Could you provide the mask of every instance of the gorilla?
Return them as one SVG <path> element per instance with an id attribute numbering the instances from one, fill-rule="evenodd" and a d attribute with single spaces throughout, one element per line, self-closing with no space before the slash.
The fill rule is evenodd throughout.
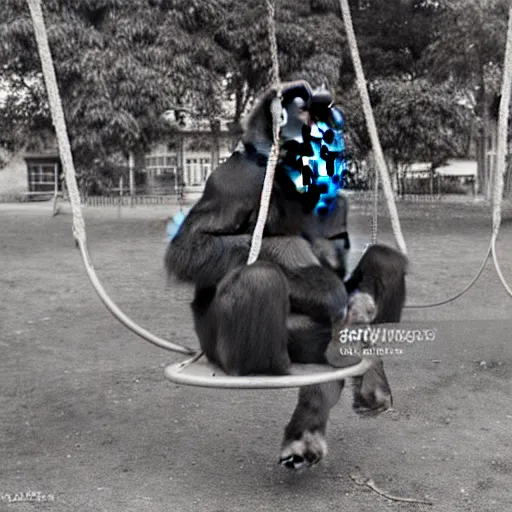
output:
<path id="1" fill-rule="evenodd" d="M 195 329 L 202 349 L 209 360 L 231 375 L 263 374 L 286 375 L 291 363 L 317 363 L 343 367 L 357 363 L 359 356 L 342 356 L 338 351 L 327 348 L 335 346 L 341 328 L 348 323 L 350 312 L 346 284 L 346 254 L 350 244 L 347 228 L 348 203 L 340 193 L 346 161 L 342 134 L 343 118 L 327 90 L 313 91 L 305 81 L 282 84 L 281 145 L 259 259 L 252 265 L 246 265 L 260 205 L 260 197 L 273 138 L 271 104 L 277 94 L 275 87 L 264 93 L 245 122 L 240 147 L 208 177 L 202 197 L 189 212 L 167 248 L 165 262 L 168 274 L 196 285 L 192 309 Z M 280 464 L 292 469 L 308 467 L 320 461 L 326 455 L 327 447 L 324 437 L 330 410 L 338 401 L 344 385 L 343 381 L 301 388 L 296 408 L 285 430 L 280 457 Z M 381 360 L 377 361 L 362 377 L 354 380 L 354 408 L 357 412 L 387 410 L 393 401 Z M 381 294 L 366 287 L 365 277 L 372 265 L 361 265 L 349 281 L 352 293 L 359 285 L 382 308 Z"/>

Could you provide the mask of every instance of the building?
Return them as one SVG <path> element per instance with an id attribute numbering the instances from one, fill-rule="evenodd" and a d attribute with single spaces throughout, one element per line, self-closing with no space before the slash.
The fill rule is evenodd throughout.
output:
<path id="1" fill-rule="evenodd" d="M 211 134 L 207 134 L 206 141 L 203 140 L 201 144 L 197 144 L 197 134 L 189 133 L 181 133 L 167 142 L 163 142 L 154 146 L 150 152 L 145 155 L 143 165 L 139 171 L 137 189 L 144 188 L 147 194 L 167 194 L 174 193 L 181 184 L 187 191 L 192 192 L 202 190 L 208 177 L 215 168 L 229 157 L 233 151 L 236 138 L 227 132 L 218 137 L 216 143 L 213 137 L 208 141 Z M 203 139 L 205 134 L 201 133 Z"/>
<path id="2" fill-rule="evenodd" d="M 217 131 L 213 131 L 202 123 L 188 123 L 183 129 L 157 144 L 146 154 L 136 159 L 134 169 L 133 189 L 136 195 L 175 195 L 181 187 L 190 198 L 202 192 L 207 178 L 216 167 L 230 156 L 238 141 L 238 135 L 229 130 L 227 123 L 222 123 Z M 44 199 L 52 197 L 56 191 L 60 191 L 62 186 L 62 171 L 56 145 L 38 153 L 21 153 L 17 155 L 2 155 L 8 164 L 0 170 L 0 199 L 8 200 L 19 199 Z M 109 189 L 112 194 L 120 194 L 120 185 L 125 194 L 130 194 L 130 179 L 129 164 L 121 161 L 116 166 L 116 174 L 123 177 Z"/>
<path id="3" fill-rule="evenodd" d="M 212 125 L 209 121 L 202 119 L 197 119 L 182 113 L 178 115 L 172 110 L 163 115 L 176 128 L 175 118 L 179 118 L 178 126 L 179 130 L 167 140 L 155 145 L 144 158 L 142 173 L 145 178 L 145 187 L 148 193 L 157 194 L 174 192 L 182 185 L 187 193 L 202 191 L 207 178 L 216 167 L 230 156 L 239 140 L 239 132 L 233 129 L 233 125 L 224 120 L 219 120 Z"/>

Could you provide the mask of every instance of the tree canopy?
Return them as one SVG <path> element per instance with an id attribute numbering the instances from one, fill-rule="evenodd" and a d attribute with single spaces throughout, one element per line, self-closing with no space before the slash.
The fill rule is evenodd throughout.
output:
<path id="1" fill-rule="evenodd" d="M 143 152 L 172 129 L 160 116 L 166 110 L 189 110 L 213 122 L 219 115 L 238 121 L 254 96 L 268 83 L 271 68 L 266 1 L 242 2 L 234 0 L 135 0 L 42 0 L 57 74 L 74 153 L 79 166 L 116 153 Z M 428 158 L 433 164 L 459 151 L 458 134 L 465 131 L 469 114 L 480 124 L 500 80 L 508 0 L 351 0 L 351 7 L 359 48 L 369 85 L 383 146 L 388 157 L 397 162 Z M 323 84 L 335 91 L 347 118 L 354 151 L 362 158 L 370 148 L 358 96 L 354 90 L 354 75 L 345 36 L 338 0 L 276 0 L 276 29 L 281 79 L 306 78 L 314 87 Z M 0 79 L 8 93 L 0 103 L 0 121 L 5 128 L 0 138 L 0 145 L 15 148 L 45 138 L 51 129 L 30 17 L 25 0 L 4 0 L 0 32 Z"/>
<path id="2" fill-rule="evenodd" d="M 213 29 L 219 24 L 220 12 L 213 2 L 190 1 L 172 2 L 136 0 L 128 3 L 117 0 L 101 0 L 61 1 L 54 0 L 44 2 L 48 33 L 73 148 L 78 155 L 105 155 L 117 151 L 144 150 L 167 129 L 159 116 L 172 105 L 195 104 L 199 113 L 209 116 L 215 109 L 218 102 L 212 101 L 220 79 L 227 71 L 222 49 L 211 45 Z M 24 0 L 8 0 L 7 16 L 0 25 L 0 55 L 5 63 L 2 72 L 4 80 L 13 84 L 23 80 L 29 91 L 40 86 L 40 67 L 30 17 Z"/>

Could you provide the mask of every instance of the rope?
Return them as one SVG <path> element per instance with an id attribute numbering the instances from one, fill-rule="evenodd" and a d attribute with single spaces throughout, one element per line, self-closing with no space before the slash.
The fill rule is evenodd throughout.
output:
<path id="1" fill-rule="evenodd" d="M 272 125 L 273 141 L 267 164 L 265 177 L 260 198 L 260 206 L 257 221 L 253 234 L 247 264 L 251 266 L 257 259 L 261 249 L 263 234 L 268 214 L 274 178 L 275 170 L 277 164 L 279 151 L 280 129 L 280 123 L 282 112 L 281 97 L 282 93 L 279 76 L 279 66 L 276 35 L 275 30 L 275 8 L 272 0 L 267 0 L 268 22 L 268 26 L 272 64 L 271 71 L 271 82 L 277 89 L 276 96 L 271 103 Z"/>
<path id="2" fill-rule="evenodd" d="M 503 76 L 498 124 L 497 154 L 493 195 L 492 235 L 488 250 L 484 260 L 478 272 L 471 282 L 461 292 L 450 298 L 440 302 L 424 305 L 407 305 L 406 308 L 425 308 L 443 305 L 458 298 L 473 286 L 480 276 L 491 254 L 494 266 L 500 280 L 508 294 L 512 297 L 512 289 L 507 283 L 504 277 L 499 264 L 496 248 L 496 243 L 499 233 L 501 222 L 503 190 L 504 184 L 504 176 L 506 169 L 506 158 L 507 138 L 509 111 L 511 96 L 512 70 L 512 3 L 509 12 L 507 39 L 504 63 L 503 68 Z"/>
<path id="3" fill-rule="evenodd" d="M 280 79 L 279 64 L 278 53 L 277 40 L 275 26 L 275 6 L 273 0 L 266 0 L 268 17 L 267 16 L 268 26 L 269 38 L 271 58 L 271 84 L 280 84 Z"/>
<path id="4" fill-rule="evenodd" d="M 427 304 L 423 304 L 413 305 L 406 304 L 404 307 L 408 309 L 421 309 L 440 306 L 454 301 L 460 297 L 465 293 L 476 283 L 483 271 L 485 267 L 491 253 L 492 243 L 490 243 L 485 257 L 482 263 L 480 268 L 477 273 L 467 286 L 460 292 L 449 298 L 438 302 Z"/>
<path id="5" fill-rule="evenodd" d="M 45 82 L 54 126 L 59 145 L 59 151 L 66 178 L 73 216 L 73 234 L 77 241 L 86 241 L 85 225 L 80 206 L 80 196 L 76 179 L 75 173 L 69 171 L 74 169 L 73 159 L 67 132 L 61 99 L 58 89 L 54 66 L 46 32 L 42 10 L 39 0 L 27 0 L 32 19 Z"/>
<path id="6" fill-rule="evenodd" d="M 491 245 L 494 265 L 500 279 L 508 294 L 512 297 L 512 290 L 505 280 L 499 265 L 496 249 L 496 243 L 498 236 L 501 223 L 502 205 L 504 181 L 504 175 L 506 171 L 506 160 L 508 127 L 509 111 L 511 98 L 512 76 L 512 4 L 510 4 L 509 11 L 508 27 L 506 47 L 503 68 L 503 77 L 500 102 L 498 123 L 497 154 L 494 185 L 493 208 L 493 235 Z"/>
<path id="7" fill-rule="evenodd" d="M 379 186 L 379 177 L 377 171 L 374 174 L 374 199 L 372 219 L 372 226 L 371 245 L 375 245 L 377 243 L 378 229 L 378 206 L 379 200 L 378 196 Z"/>
<path id="8" fill-rule="evenodd" d="M 107 295 L 95 273 L 87 251 L 85 225 L 81 209 L 80 197 L 66 124 L 51 53 L 50 49 L 40 0 L 27 0 L 31 15 L 44 78 L 48 95 L 49 104 L 58 142 L 60 156 L 64 171 L 72 211 L 73 225 L 73 234 L 80 249 L 85 267 L 92 284 L 103 302 L 115 317 L 131 330 L 148 341 L 162 348 L 190 355 L 194 351 L 157 337 L 136 324 L 123 313 Z"/>
<path id="9" fill-rule="evenodd" d="M 364 113 L 375 156 L 376 163 L 381 177 L 383 190 L 386 199 L 393 231 L 397 244 L 401 252 L 406 256 L 407 252 L 406 243 L 401 228 L 388 170 L 379 138 L 370 100 L 365 77 L 359 53 L 348 0 L 340 0 L 340 5 L 344 22 L 347 39 L 351 54 Z"/>

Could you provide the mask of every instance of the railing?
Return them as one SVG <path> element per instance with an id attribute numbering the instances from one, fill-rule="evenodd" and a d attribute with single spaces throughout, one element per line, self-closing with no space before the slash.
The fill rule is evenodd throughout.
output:
<path id="1" fill-rule="evenodd" d="M 413 202 L 432 203 L 439 202 L 446 198 L 446 196 L 439 194 L 407 194 L 399 195 L 395 193 L 395 201 L 400 202 Z M 350 200 L 353 205 L 356 202 L 372 202 L 374 199 L 374 192 L 369 190 L 360 191 L 356 190 L 346 190 L 344 192 Z M 384 195 L 380 190 L 378 196 L 379 202 L 384 200 Z"/>
<path id="2" fill-rule="evenodd" d="M 82 205 L 88 207 L 110 207 L 146 205 L 174 205 L 178 204 L 178 195 L 157 195 L 153 196 L 149 195 L 131 197 L 128 195 L 118 196 L 120 195 L 110 195 L 108 196 L 82 196 Z"/>
<path id="3" fill-rule="evenodd" d="M 173 205 L 179 204 L 179 196 L 175 194 L 169 195 L 137 195 L 132 198 L 128 195 L 123 195 L 111 194 L 113 195 L 93 196 L 82 196 L 81 199 L 83 207 L 125 207 L 140 206 Z M 433 194 L 402 194 L 404 195 L 395 194 L 395 198 L 396 202 L 425 203 L 452 202 L 452 201 L 474 199 L 473 195 Z M 31 193 L 23 192 L 14 194 L 0 195 L 0 202 L 22 202 L 36 199 L 45 200 L 50 200 L 54 198 L 53 192 L 39 192 Z M 370 190 L 343 190 L 352 205 L 359 203 L 371 203 L 374 199 L 374 193 Z M 189 205 L 195 203 L 201 195 L 199 191 L 185 192 L 183 199 L 183 204 Z M 382 192 L 379 191 L 379 202 L 385 201 Z M 63 199 L 63 194 L 59 192 L 59 198 Z"/>

